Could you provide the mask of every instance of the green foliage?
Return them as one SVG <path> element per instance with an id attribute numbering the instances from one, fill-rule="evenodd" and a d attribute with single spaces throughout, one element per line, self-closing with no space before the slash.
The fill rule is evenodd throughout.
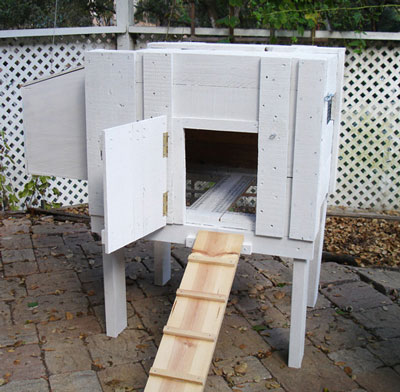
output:
<path id="1" fill-rule="evenodd" d="M 54 208 L 62 206 L 60 203 L 49 203 L 45 201 L 45 197 L 53 195 L 59 197 L 61 193 L 56 187 L 51 188 L 51 182 L 50 184 L 51 177 L 45 176 L 38 176 L 34 175 L 24 186 L 24 189 L 18 193 L 18 197 L 23 201 L 23 205 L 26 207 L 38 206 L 40 202 L 44 208 Z"/>
<path id="2" fill-rule="evenodd" d="M 6 139 L 4 129 L 0 133 L 0 193 L 0 210 L 5 210 L 10 209 L 14 210 L 17 209 L 18 198 L 17 197 L 10 181 L 6 175 L 7 168 L 14 163 L 13 159 L 10 154 L 10 147 Z"/>
<path id="3" fill-rule="evenodd" d="M 0 29 L 40 28 L 49 28 L 54 26 L 55 0 L 0 0 Z M 96 19 L 102 24 L 109 24 L 114 13 L 113 0 L 90 0 L 86 1 L 78 0 L 58 0 L 57 15 L 56 23 L 57 27 L 89 26 L 93 24 L 93 20 Z"/>

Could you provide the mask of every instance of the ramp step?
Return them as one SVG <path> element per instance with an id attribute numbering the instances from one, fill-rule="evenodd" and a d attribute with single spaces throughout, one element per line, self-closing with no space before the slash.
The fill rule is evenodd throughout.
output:
<path id="1" fill-rule="evenodd" d="M 239 258 L 243 240 L 243 235 L 199 231 L 192 252 L 188 259 L 188 263 L 175 299 L 157 354 L 146 385 L 145 392 L 203 392 L 221 326 Z"/>
<path id="2" fill-rule="evenodd" d="M 182 337 L 195 339 L 209 341 L 213 342 L 217 340 L 217 336 L 213 334 L 195 331 L 176 328 L 168 326 L 164 326 L 163 333 L 169 335 L 178 337 Z"/>
<path id="3" fill-rule="evenodd" d="M 202 292 L 190 290 L 178 289 L 176 295 L 179 297 L 183 297 L 196 299 L 220 302 L 224 303 L 227 299 L 226 295 L 203 292 Z"/>
<path id="4" fill-rule="evenodd" d="M 190 374 L 187 374 L 177 371 L 161 369 L 152 367 L 149 372 L 150 375 L 162 377 L 179 380 L 186 381 L 192 383 L 203 385 L 205 384 L 205 380 L 198 376 Z"/>
<path id="5" fill-rule="evenodd" d="M 191 262 L 207 264 L 223 266 L 231 267 L 235 267 L 236 263 L 236 260 L 237 256 L 235 255 L 225 255 L 228 257 L 208 256 L 197 253 L 193 253 L 189 256 L 188 260 Z"/>

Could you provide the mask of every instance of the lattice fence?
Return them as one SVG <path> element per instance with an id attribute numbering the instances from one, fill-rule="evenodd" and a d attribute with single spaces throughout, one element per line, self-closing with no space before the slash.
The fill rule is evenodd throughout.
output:
<path id="1" fill-rule="evenodd" d="M 346 57 L 346 64 L 344 84 L 344 101 L 342 115 L 342 129 L 336 194 L 331 197 L 330 204 L 355 209 L 390 210 L 399 209 L 400 203 L 400 153 L 399 149 L 400 121 L 400 47 L 384 45 L 366 48 L 361 54 L 349 50 Z"/>
<path id="2" fill-rule="evenodd" d="M 8 166 L 5 174 L 14 191 L 18 192 L 23 189 L 24 185 L 28 180 L 25 167 L 22 104 L 20 92 L 20 85 L 28 81 L 82 65 L 84 51 L 98 48 L 115 49 L 115 36 L 103 36 L 55 37 L 54 46 L 51 37 L 15 39 L 0 39 L 0 46 L 1 55 L 0 72 L 1 129 L 5 132 L 6 139 L 11 149 L 10 154 L 14 163 L 6 162 Z M 58 197 L 52 194 L 48 194 L 47 201 L 61 202 L 63 205 L 87 203 L 87 182 L 61 178 L 54 178 L 51 188 L 56 187 L 62 194 Z"/>
<path id="3" fill-rule="evenodd" d="M 349 51 L 346 58 L 342 123 L 342 132 L 336 193 L 330 198 L 330 205 L 355 209 L 392 210 L 400 208 L 400 154 L 399 150 L 400 124 L 400 97 L 399 46 L 382 45 L 370 46 L 361 54 Z M 26 179 L 23 139 L 22 109 L 19 85 L 30 80 L 82 64 L 84 51 L 93 48 L 115 48 L 115 37 L 110 36 L 56 37 L 53 51 L 52 38 L 8 39 L 0 40 L 1 57 L 0 72 L 0 88 L 2 128 L 5 132 L 15 164 L 9 166 L 6 175 L 16 191 L 22 190 Z M 48 201 L 58 201 L 65 205 L 83 203 L 87 201 L 87 183 L 73 180 L 56 178 L 54 184 L 62 193 L 58 199 L 50 195 Z"/>

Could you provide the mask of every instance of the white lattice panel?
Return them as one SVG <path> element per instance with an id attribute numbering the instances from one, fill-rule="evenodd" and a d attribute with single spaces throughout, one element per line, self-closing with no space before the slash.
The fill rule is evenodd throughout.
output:
<path id="1" fill-rule="evenodd" d="M 352 51 L 347 52 L 344 85 L 344 100 L 342 116 L 341 141 L 339 156 L 337 187 L 336 193 L 331 197 L 330 204 L 356 209 L 391 210 L 400 208 L 400 155 L 399 148 L 400 126 L 400 59 L 398 47 L 383 46 L 366 48 L 361 55 Z"/>
<path id="2" fill-rule="evenodd" d="M 342 129 L 337 186 L 337 190 L 330 200 L 331 205 L 356 209 L 391 210 L 400 208 L 400 155 L 399 148 L 400 126 L 400 95 L 399 48 L 386 45 L 379 47 L 369 47 L 361 54 L 349 51 L 346 58 L 346 67 L 344 85 L 344 101 L 342 119 Z M 26 81 L 49 74 L 52 70 L 56 72 L 83 64 L 83 51 L 94 48 L 115 48 L 115 37 L 57 37 L 52 51 L 52 38 L 6 39 L 0 40 L 1 53 L 0 86 L 2 128 L 11 147 L 15 165 L 8 167 L 7 176 L 16 190 L 20 191 L 27 180 L 25 170 L 21 98 L 18 86 Z M 74 180 L 55 178 L 55 186 L 61 191 L 61 195 L 57 201 L 65 205 L 87 202 L 87 183 Z M 48 201 L 56 201 L 54 197 Z"/>
<path id="3" fill-rule="evenodd" d="M 15 163 L 9 165 L 6 175 L 16 192 L 21 191 L 28 179 L 25 169 L 22 105 L 19 86 L 25 82 L 73 67 L 83 65 L 83 55 L 86 50 L 98 48 L 115 49 L 115 39 L 113 35 L 103 36 L 55 37 L 54 48 L 52 44 L 52 37 L 15 39 L 0 39 L 1 56 L 0 73 L 0 87 L 2 128 L 5 132 L 7 141 L 11 149 L 11 155 Z M 58 188 L 61 194 L 58 198 L 51 194 L 46 197 L 48 202 L 55 201 L 64 205 L 73 204 L 87 203 L 87 182 L 61 178 L 55 178 L 52 185 Z"/>

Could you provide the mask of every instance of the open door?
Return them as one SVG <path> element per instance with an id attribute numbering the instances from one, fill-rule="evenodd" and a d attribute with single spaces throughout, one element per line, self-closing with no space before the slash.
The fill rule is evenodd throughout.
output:
<path id="1" fill-rule="evenodd" d="M 164 144 L 167 120 L 165 116 L 159 117 L 131 123 L 103 130 L 104 195 L 104 205 L 105 229 L 103 233 L 103 241 L 106 253 L 110 253 L 128 244 L 141 238 L 166 225 L 166 214 L 164 206 L 166 202 L 167 182 L 167 160 L 164 148 Z"/>

